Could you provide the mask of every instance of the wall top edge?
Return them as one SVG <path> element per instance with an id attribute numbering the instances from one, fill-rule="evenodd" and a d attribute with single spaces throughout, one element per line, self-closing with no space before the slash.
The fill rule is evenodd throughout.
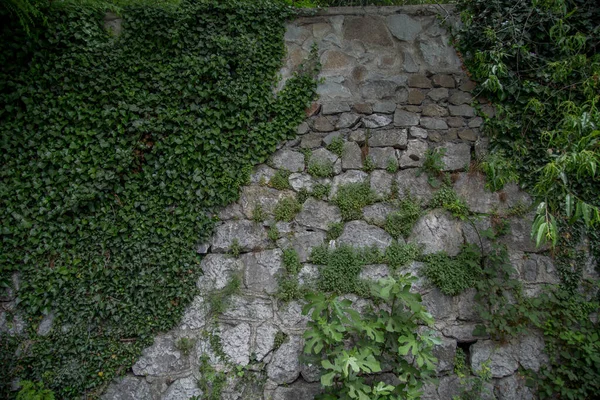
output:
<path id="1" fill-rule="evenodd" d="M 444 15 L 455 14 L 456 8 L 454 4 L 424 4 L 420 5 L 390 6 L 337 7 L 331 7 L 315 9 L 299 9 L 298 17 L 313 16 L 355 15 L 374 15 L 385 16 L 397 14 L 418 15 Z"/>

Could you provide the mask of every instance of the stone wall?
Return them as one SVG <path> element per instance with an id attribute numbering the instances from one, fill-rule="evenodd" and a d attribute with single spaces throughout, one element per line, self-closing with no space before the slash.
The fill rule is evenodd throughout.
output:
<path id="1" fill-rule="evenodd" d="M 327 245 L 377 246 L 383 249 L 393 240 L 381 226 L 387 214 L 394 211 L 394 205 L 384 201 L 394 189 L 399 197 L 409 192 L 425 205 L 438 189 L 431 186 L 425 174 L 419 174 L 427 149 L 444 147 L 443 170 L 452 172 L 453 187 L 473 212 L 482 215 L 479 228 L 490 227 L 489 214 L 520 204 L 531 204 L 530 197 L 511 184 L 501 193 L 486 192 L 482 176 L 467 169 L 475 156 L 485 150 L 485 140 L 479 136 L 482 121 L 473 108 L 475 85 L 468 79 L 440 21 L 452 17 L 452 9 L 439 6 L 402 7 L 333 9 L 297 19 L 288 25 L 285 40 L 289 52 L 282 71 L 282 82 L 299 68 L 315 44 L 322 64 L 319 99 L 307 112 L 307 119 L 298 128 L 298 139 L 283 143 L 267 164 L 256 166 L 249 185 L 243 187 L 240 200 L 219 213 L 220 222 L 211 241 L 198 247 L 199 253 L 206 254 L 201 264 L 204 274 L 197 283 L 202 295 L 195 297 L 177 328 L 158 337 L 135 364 L 130 374 L 110 385 L 103 399 L 148 399 L 179 400 L 205 396 L 198 387 L 203 354 L 215 368 L 228 371 L 223 399 L 312 399 L 320 390 L 318 369 L 300 363 L 306 319 L 301 313 L 301 302 L 280 303 L 275 299 L 284 249 L 295 248 L 303 265 L 299 279 L 306 283 L 319 274 L 318 267 L 310 263 L 310 249 L 326 242 L 328 224 L 342 221 L 339 208 L 331 201 L 341 184 L 367 182 L 382 200 L 363 209 L 363 219 L 345 223 L 341 236 Z M 543 338 L 531 334 L 502 344 L 471 333 L 479 320 L 474 308 L 474 289 L 454 297 L 446 296 L 420 276 L 421 263 L 414 262 L 406 270 L 421 278 L 415 288 L 436 320 L 435 327 L 443 343 L 434 350 L 438 360 L 439 384 L 427 386 L 424 399 L 451 399 L 459 390 L 459 381 L 453 372 L 456 347 L 465 348 L 474 372 L 490 359 L 493 379 L 488 386 L 491 399 L 534 399 L 518 370 L 537 369 L 545 360 Z M 510 232 L 503 240 L 509 247 L 512 260 L 528 294 L 536 294 L 542 285 L 559 281 L 551 258 L 538 252 L 528 237 L 532 216 L 510 218 Z M 439 209 L 428 211 L 415 225 L 407 241 L 422 245 L 425 253 L 444 251 L 455 256 L 464 243 L 480 243 L 472 226 Z M 330 185 L 331 191 L 326 199 L 307 198 L 293 222 L 274 222 L 273 211 L 280 200 L 313 190 L 317 184 Z M 242 276 L 241 290 L 231 298 L 231 305 L 216 319 L 209 318 L 208 293 L 224 288 L 233 276 Z M 310 163 L 332 163 L 333 177 L 317 178 L 308 173 Z M 278 190 L 268 185 L 278 169 L 289 171 L 289 189 Z M 374 280 L 389 274 L 387 265 L 364 266 L 361 277 Z M 325 148 L 338 136 L 344 143 L 341 158 Z M 252 217 L 258 205 L 265 214 L 265 222 L 255 222 Z M 275 240 L 267 236 L 270 226 L 276 226 L 281 236 Z M 219 336 L 224 357 L 220 357 L 212 339 Z M 241 254 L 236 258 L 229 254 L 236 240 Z M 287 340 L 276 347 L 279 332 L 287 334 Z M 375 169 L 365 173 L 366 158 L 370 159 Z M 387 172 L 390 162 L 400 166 L 397 172 Z M 491 107 L 481 103 L 482 112 L 493 115 Z M 182 349 L 182 338 L 194 344 L 188 349 Z"/>

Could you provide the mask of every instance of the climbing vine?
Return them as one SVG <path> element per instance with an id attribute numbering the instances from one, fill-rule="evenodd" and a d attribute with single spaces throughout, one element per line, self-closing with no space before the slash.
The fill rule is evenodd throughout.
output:
<path id="1" fill-rule="evenodd" d="M 291 138 L 315 92 L 314 66 L 307 65 L 275 96 L 273 91 L 281 61 L 285 54 L 283 22 L 295 12 L 278 1 L 231 1 L 183 1 L 178 7 L 153 5 L 123 7 L 123 33 L 115 37 L 102 28 L 103 13 L 87 7 L 40 6 L 47 22 L 25 33 L 18 20 L 1 9 L 0 51 L 1 201 L 0 282 L 7 284 L 15 272 L 21 277 L 17 312 L 27 323 L 19 353 L 12 358 L 11 371 L 0 384 L 0 391 L 5 398 L 11 381 L 16 377 L 42 382 L 60 398 L 95 397 L 114 376 L 125 372 L 156 332 L 172 328 L 196 292 L 195 283 L 200 271 L 194 245 L 210 236 L 216 208 L 235 201 L 252 165 L 264 161 L 280 141 Z M 53 328 L 47 336 L 38 336 L 35 331 L 43 315 L 54 314 Z"/>

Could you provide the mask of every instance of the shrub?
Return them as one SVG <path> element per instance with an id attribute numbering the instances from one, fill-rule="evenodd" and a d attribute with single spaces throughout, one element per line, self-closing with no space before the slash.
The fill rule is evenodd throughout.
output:
<path id="1" fill-rule="evenodd" d="M 295 198 L 287 197 L 280 200 L 276 206 L 274 212 L 275 220 L 280 221 L 291 222 L 297 214 L 301 209 L 301 205 Z"/>
<path id="2" fill-rule="evenodd" d="M 409 197 L 407 197 L 401 201 L 399 205 L 399 211 L 393 212 L 387 215 L 384 228 L 395 240 L 403 236 L 405 237 L 409 235 L 415 222 L 419 219 L 422 214 L 421 206 L 418 202 Z"/>
<path id="3" fill-rule="evenodd" d="M 309 162 L 307 171 L 311 176 L 322 178 L 333 177 L 334 173 L 334 167 L 333 163 L 329 160 L 324 160 L 312 159 Z"/>
<path id="4" fill-rule="evenodd" d="M 358 219 L 362 218 L 362 208 L 373 203 L 377 200 L 376 194 L 372 191 L 368 182 L 364 183 L 353 183 L 340 186 L 333 201 L 340 209 L 342 217 L 345 221 Z"/>
<path id="5" fill-rule="evenodd" d="M 442 252 L 424 256 L 424 260 L 426 264 L 424 271 L 425 276 L 445 294 L 453 296 L 461 293 L 467 289 L 473 287 L 475 283 L 481 276 L 482 272 L 480 264 L 480 253 L 476 248 L 467 246 L 454 258 L 450 257 L 446 254 Z"/>
<path id="6" fill-rule="evenodd" d="M 289 177 L 291 174 L 291 172 L 286 170 L 277 170 L 269 182 L 269 185 L 274 188 L 280 190 L 290 189 L 291 187 L 289 181 Z"/>

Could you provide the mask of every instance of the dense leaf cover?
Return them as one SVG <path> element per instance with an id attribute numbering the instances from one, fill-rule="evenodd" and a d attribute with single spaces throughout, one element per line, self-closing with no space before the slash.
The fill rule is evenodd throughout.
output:
<path id="1" fill-rule="evenodd" d="M 195 283 L 201 269 L 193 246 L 210 235 L 216 208 L 237 200 L 239 185 L 246 181 L 251 165 L 264 161 L 280 141 L 291 138 L 316 87 L 310 68 L 293 77 L 276 97 L 272 92 L 284 53 L 284 21 L 293 15 L 293 9 L 270 1 L 252 2 L 232 1 L 185 1 L 178 7 L 130 6 L 123 9 L 123 34 L 114 38 L 102 28 L 103 15 L 84 7 L 42 9 L 48 22 L 26 34 L 15 17 L 1 13 L 0 50 L 1 209 L 0 282 L 6 284 L 15 271 L 22 273 L 18 311 L 29 321 L 29 338 L 18 359 L 2 356 L 10 361 L 0 386 L 0 392 L 6 390 L 13 375 L 43 381 L 63 399 L 95 394 L 116 374 L 125 372 L 156 332 L 172 328 L 196 292 Z M 34 333 L 43 313 L 55 313 L 54 330 L 44 338 Z"/>

